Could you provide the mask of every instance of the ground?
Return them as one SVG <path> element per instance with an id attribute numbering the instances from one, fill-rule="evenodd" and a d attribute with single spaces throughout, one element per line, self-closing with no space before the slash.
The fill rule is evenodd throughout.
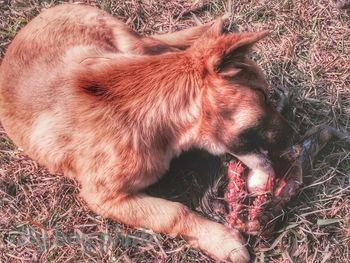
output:
<path id="1" fill-rule="evenodd" d="M 272 87 L 288 91 L 291 96 L 291 113 L 288 120 L 301 133 L 318 124 L 327 124 L 342 131 L 350 131 L 350 22 L 349 11 L 337 9 L 332 0 L 285 0 L 199 1 L 181 0 L 175 1 L 147 0 L 115 1 L 111 0 L 81 1 L 96 5 L 120 18 L 140 33 L 149 34 L 173 31 L 193 25 L 199 21 L 205 22 L 225 13 L 229 13 L 230 28 L 241 31 L 271 29 L 271 36 L 258 45 L 254 57 L 262 65 Z M 188 244 L 180 238 L 174 238 L 142 229 L 132 229 L 102 218 L 90 212 L 78 195 L 78 185 L 63 177 L 50 174 L 27 157 L 11 143 L 0 127 L 0 262 L 193 262 L 213 262 L 207 256 L 190 248 Z M 350 147 L 340 142 L 333 142 L 324 149 L 309 174 L 305 175 L 305 184 L 300 193 L 285 210 L 285 224 L 277 231 L 275 240 L 268 246 L 257 245 L 252 248 L 256 262 L 350 262 Z M 0 0 L 0 57 L 4 55 L 7 46 L 18 30 L 42 10 L 63 2 L 54 0 Z"/>

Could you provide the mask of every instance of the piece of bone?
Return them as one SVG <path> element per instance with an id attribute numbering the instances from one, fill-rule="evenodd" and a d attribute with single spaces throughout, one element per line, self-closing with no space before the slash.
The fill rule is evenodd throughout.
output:
<path id="1" fill-rule="evenodd" d="M 274 176 L 272 176 L 266 173 L 259 170 L 250 170 L 248 174 L 247 181 L 247 189 L 249 193 L 259 194 L 263 194 L 267 192 L 271 192 L 273 186 Z"/>

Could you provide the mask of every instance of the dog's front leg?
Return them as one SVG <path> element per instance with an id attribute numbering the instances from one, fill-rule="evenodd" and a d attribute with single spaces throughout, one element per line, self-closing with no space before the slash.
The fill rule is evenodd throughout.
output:
<path id="1" fill-rule="evenodd" d="M 159 232 L 176 235 L 181 235 L 193 245 L 199 248 L 213 257 L 219 260 L 227 260 L 231 262 L 249 262 L 249 254 L 244 246 L 243 241 L 238 231 L 227 228 L 223 225 L 211 221 L 202 217 L 191 211 L 185 206 L 179 203 L 173 202 L 158 198 L 148 196 L 144 194 L 138 194 L 130 195 L 114 192 L 110 194 L 108 189 L 101 189 L 101 185 L 98 190 L 90 185 L 82 185 L 81 195 L 95 212 L 101 215 L 123 223 L 137 227 L 144 227 Z"/>

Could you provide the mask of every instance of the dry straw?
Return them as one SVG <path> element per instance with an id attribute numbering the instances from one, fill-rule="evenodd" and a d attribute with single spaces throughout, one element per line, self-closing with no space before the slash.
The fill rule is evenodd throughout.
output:
<path id="1" fill-rule="evenodd" d="M 337 9 L 332 1 L 322 0 L 292 1 L 288 0 L 244 1 L 169 1 L 137 0 L 125 1 L 100 0 L 96 1 L 84 1 L 98 6 L 117 16 L 139 32 L 149 34 L 173 31 L 191 26 L 199 22 L 211 21 L 217 16 L 228 13 L 230 30 L 251 30 L 272 29 L 272 36 L 260 43 L 254 55 L 264 69 L 272 87 L 290 91 L 292 113 L 288 119 L 301 134 L 315 125 L 324 123 L 344 131 L 350 131 L 350 27 L 349 11 Z M 141 230 L 134 230 L 99 217 L 92 213 L 79 198 L 77 184 L 62 177 L 51 175 L 25 156 L 11 144 L 4 132 L 0 129 L 0 262 L 177 262 L 212 262 L 208 257 L 192 249 L 182 240 Z M 259 244 L 252 248 L 257 256 L 255 262 L 349 262 L 350 256 L 350 158 L 349 147 L 344 144 L 335 142 L 328 146 L 305 179 L 307 183 L 301 192 L 285 210 L 285 224 L 278 233 L 275 242 L 269 245 Z M 2 57 L 7 46 L 18 30 L 43 9 L 64 1 L 16 0 L 0 0 L 0 53 Z"/>

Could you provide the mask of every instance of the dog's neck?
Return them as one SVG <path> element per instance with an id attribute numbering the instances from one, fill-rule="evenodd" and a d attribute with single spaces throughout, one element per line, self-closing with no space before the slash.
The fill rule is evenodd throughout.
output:
<path id="1" fill-rule="evenodd" d="M 122 63 L 116 61 L 100 70 L 94 78 L 103 88 L 106 91 L 105 98 L 111 106 L 115 108 L 115 114 L 118 121 L 128 126 L 135 142 L 135 147 L 141 143 L 149 147 L 165 150 L 171 146 L 177 153 L 187 149 L 193 145 L 199 126 L 201 111 L 201 105 L 202 87 L 200 71 L 194 67 L 190 57 L 186 52 L 179 52 L 133 59 Z"/>

